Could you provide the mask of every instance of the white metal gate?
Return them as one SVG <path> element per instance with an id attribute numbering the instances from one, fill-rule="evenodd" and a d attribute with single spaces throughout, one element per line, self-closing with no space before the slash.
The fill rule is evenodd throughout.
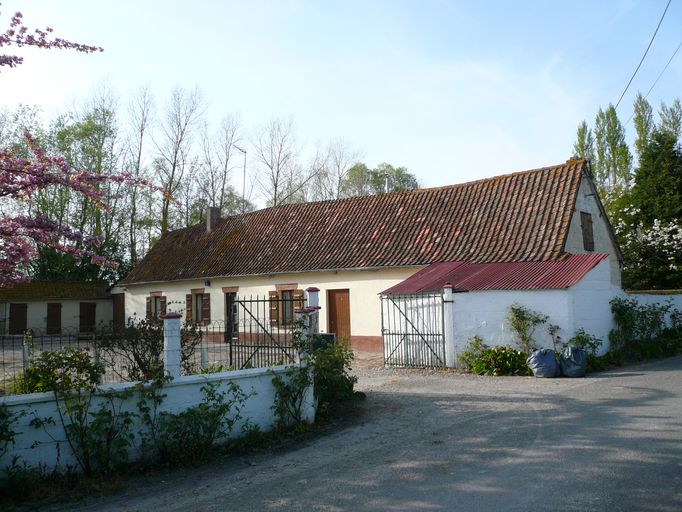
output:
<path id="1" fill-rule="evenodd" d="M 382 332 L 384 348 L 384 358 L 386 366 L 411 367 L 445 367 L 445 346 L 444 331 L 443 298 L 441 293 L 408 295 L 386 295 L 381 297 L 382 309 Z"/>

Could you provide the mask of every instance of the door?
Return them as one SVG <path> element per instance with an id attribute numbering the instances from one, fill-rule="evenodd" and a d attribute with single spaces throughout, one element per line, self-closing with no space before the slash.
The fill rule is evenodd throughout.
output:
<path id="1" fill-rule="evenodd" d="M 96 303 L 80 303 L 80 315 L 79 328 L 80 332 L 85 333 L 94 332 L 95 328 L 96 308 Z"/>
<path id="2" fill-rule="evenodd" d="M 62 303 L 47 303 L 47 318 L 46 320 L 47 334 L 56 334 L 60 333 L 62 328 L 61 319 Z"/>
<path id="3" fill-rule="evenodd" d="M 341 339 L 350 340 L 351 333 L 350 328 L 350 312 L 349 289 L 340 289 L 338 290 L 327 290 L 327 297 L 328 321 L 328 332 L 336 334 L 337 339 Z"/>
<path id="4" fill-rule="evenodd" d="M 9 321 L 9 334 L 23 334 L 27 329 L 27 304 L 10 304 Z"/>
<path id="5" fill-rule="evenodd" d="M 125 315 L 125 294 L 120 293 L 118 294 L 113 294 L 113 324 L 114 328 L 120 329 L 125 327 L 126 322 Z"/>

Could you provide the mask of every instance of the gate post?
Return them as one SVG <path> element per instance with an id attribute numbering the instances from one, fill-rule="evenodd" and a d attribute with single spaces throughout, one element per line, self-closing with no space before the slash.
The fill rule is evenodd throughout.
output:
<path id="1" fill-rule="evenodd" d="M 181 343 L 180 320 L 182 316 L 179 312 L 170 312 L 162 316 L 164 324 L 164 369 L 166 373 L 173 378 L 180 377 L 181 349 Z"/>
<path id="2" fill-rule="evenodd" d="M 454 322 L 454 306 L 453 289 L 452 284 L 448 283 L 443 286 L 443 309 L 444 329 L 445 351 L 445 361 L 446 367 L 455 368 L 456 366 L 456 362 Z"/>

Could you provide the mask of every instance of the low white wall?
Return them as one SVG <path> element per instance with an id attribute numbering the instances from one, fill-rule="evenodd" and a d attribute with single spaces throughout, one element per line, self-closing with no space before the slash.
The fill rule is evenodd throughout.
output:
<path id="1" fill-rule="evenodd" d="M 8 466 L 15 455 L 20 457 L 20 463 L 24 462 L 32 466 L 44 465 L 48 468 L 77 464 L 66 440 L 52 393 L 33 393 L 35 394 L 0 397 L 0 404 L 6 404 L 13 413 L 26 413 L 10 428 L 20 433 L 16 436 L 15 444 L 0 461 L 0 467 Z M 199 403 L 204 398 L 200 388 L 208 383 L 218 383 L 221 389 L 225 389 L 226 382 L 235 382 L 249 396 L 241 412 L 241 423 L 235 425 L 231 437 L 239 437 L 245 420 L 264 431 L 272 429 L 276 420 L 271 408 L 275 398 L 275 391 L 272 381 L 275 375 L 286 375 L 287 367 L 281 366 L 268 369 L 252 369 L 204 375 L 180 377 L 163 387 L 162 393 L 166 395 L 158 411 L 179 413 Z M 303 413 L 306 421 L 314 422 L 315 410 L 311 388 L 309 389 Z M 140 397 L 138 392 L 134 391 L 131 397 L 125 399 L 121 405 L 122 410 L 139 413 L 136 404 Z M 53 417 L 55 424 L 37 428 L 29 424 L 36 417 L 42 418 Z M 101 387 L 107 391 L 124 391 L 135 387 L 134 383 Z M 130 433 L 136 433 L 144 428 L 138 416 L 130 427 Z M 90 411 L 96 411 L 103 399 L 97 396 Z M 133 448 L 130 452 L 130 460 L 134 460 L 140 456 Z"/>
<path id="2" fill-rule="evenodd" d="M 625 298 L 634 298 L 642 305 L 648 305 L 656 303 L 662 305 L 669 303 L 674 308 L 682 311 L 682 294 L 667 294 L 663 293 L 659 294 L 653 293 L 644 293 L 634 291 L 636 292 L 626 292 L 624 295 Z"/>
<path id="3" fill-rule="evenodd" d="M 516 345 L 516 337 L 507 320 L 510 306 L 516 302 L 530 309 L 549 316 L 548 324 L 538 326 L 535 331 L 534 338 L 539 346 L 552 348 L 553 344 L 546 327 L 549 323 L 559 325 L 563 331 L 572 330 L 573 325 L 571 297 L 565 290 L 547 290 L 543 291 L 479 291 L 454 294 L 454 322 L 455 351 L 458 355 L 475 335 L 481 337 L 484 343 L 490 346 Z"/>

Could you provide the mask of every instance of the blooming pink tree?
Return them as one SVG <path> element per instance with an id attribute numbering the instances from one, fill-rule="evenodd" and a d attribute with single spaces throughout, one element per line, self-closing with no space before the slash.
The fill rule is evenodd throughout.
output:
<path id="1" fill-rule="evenodd" d="M 0 150 L 0 287 L 12 285 L 29 279 L 30 264 L 37 255 L 37 247 L 50 247 L 58 252 L 71 255 L 80 260 L 87 259 L 98 265 L 113 265 L 93 251 L 102 243 L 101 237 L 90 237 L 68 226 L 58 224 L 41 214 L 26 214 L 37 191 L 51 187 L 65 187 L 88 198 L 101 208 L 107 208 L 100 185 L 103 181 L 132 182 L 154 188 L 142 180 L 134 180 L 127 174 L 105 176 L 86 172 L 75 172 L 70 169 L 63 157 L 46 155 L 32 135 L 25 133 L 29 157 L 19 156 L 17 152 L 11 149 Z M 0 47 L 12 46 L 16 47 L 31 46 L 47 49 L 71 49 L 86 53 L 99 52 L 101 48 L 72 42 L 59 38 L 51 38 L 52 28 L 31 31 L 23 24 L 21 12 L 11 17 L 10 26 L 0 37 Z M 14 67 L 23 63 L 23 58 L 15 55 L 0 54 L 0 66 Z"/>

